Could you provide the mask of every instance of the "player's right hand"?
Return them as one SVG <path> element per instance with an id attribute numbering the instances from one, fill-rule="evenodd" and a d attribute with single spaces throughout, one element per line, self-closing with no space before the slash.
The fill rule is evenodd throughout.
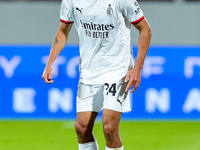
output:
<path id="1" fill-rule="evenodd" d="M 46 84 L 50 84 L 54 82 L 52 79 L 53 70 L 52 66 L 46 66 L 43 73 L 42 78 L 43 79 L 45 80 Z"/>

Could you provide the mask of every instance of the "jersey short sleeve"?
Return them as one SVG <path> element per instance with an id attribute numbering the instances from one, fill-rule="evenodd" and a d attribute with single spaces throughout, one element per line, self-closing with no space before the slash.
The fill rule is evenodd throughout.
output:
<path id="1" fill-rule="evenodd" d="M 64 23 L 73 23 L 74 21 L 72 13 L 71 9 L 72 11 L 72 7 L 70 5 L 70 0 L 62 0 L 61 4 L 60 13 L 60 21 Z"/>
<path id="2" fill-rule="evenodd" d="M 129 21 L 130 22 L 133 24 L 135 24 L 139 22 L 144 19 L 144 15 L 137 1 L 135 0 L 119 0 L 118 7 L 122 13 Z"/>

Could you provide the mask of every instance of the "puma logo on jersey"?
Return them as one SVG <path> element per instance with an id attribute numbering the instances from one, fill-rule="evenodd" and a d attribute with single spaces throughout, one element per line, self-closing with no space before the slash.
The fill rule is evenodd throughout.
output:
<path id="1" fill-rule="evenodd" d="M 82 14 L 82 9 L 84 8 L 79 9 L 77 6 L 76 9 L 77 10 Z"/>

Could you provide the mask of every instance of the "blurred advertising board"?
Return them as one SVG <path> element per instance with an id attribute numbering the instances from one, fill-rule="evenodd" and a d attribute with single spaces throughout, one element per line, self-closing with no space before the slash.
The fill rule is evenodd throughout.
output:
<path id="1" fill-rule="evenodd" d="M 77 88 L 79 76 L 78 68 L 79 60 L 79 46 L 66 46 L 54 63 L 54 71 L 53 78 L 55 82 L 52 84 L 46 84 L 41 78 L 46 62 L 47 62 L 50 49 L 50 46 L 39 46 L 0 46 L 0 118 L 30 118 L 71 119 L 76 117 L 76 100 Z M 200 47 L 180 46 L 151 46 L 148 53 L 143 67 L 141 84 L 137 91 L 131 94 L 132 104 L 132 111 L 122 115 L 124 119 L 200 119 Z M 137 47 L 133 46 L 133 50 L 135 57 L 137 54 Z"/>

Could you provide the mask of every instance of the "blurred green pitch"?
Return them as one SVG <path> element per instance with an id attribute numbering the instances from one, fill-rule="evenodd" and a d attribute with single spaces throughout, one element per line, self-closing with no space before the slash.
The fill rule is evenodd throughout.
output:
<path id="1" fill-rule="evenodd" d="M 177 121 L 122 121 L 120 125 L 120 133 L 126 150 L 200 150 L 200 122 L 196 121 Z M 0 150 L 78 150 L 76 135 L 74 129 L 74 121 L 31 121 L 0 121 Z M 105 146 L 105 141 L 103 136 L 102 125 L 101 121 L 97 121 L 94 128 L 94 132 L 99 145 L 100 150 L 104 150 Z"/>

